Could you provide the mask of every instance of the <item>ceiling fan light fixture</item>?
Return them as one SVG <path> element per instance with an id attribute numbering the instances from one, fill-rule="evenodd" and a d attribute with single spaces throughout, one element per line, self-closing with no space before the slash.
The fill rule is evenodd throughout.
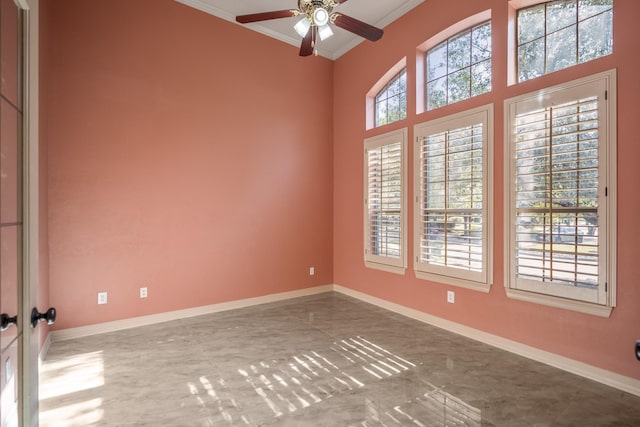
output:
<path id="1" fill-rule="evenodd" d="M 295 24 L 294 28 L 297 33 L 302 37 L 306 36 L 310 28 L 311 24 L 308 18 L 304 17 Z"/>
<path id="2" fill-rule="evenodd" d="M 327 39 L 333 35 L 333 32 L 329 25 L 326 25 L 326 24 L 318 28 L 318 33 L 320 37 L 321 41 L 323 41 Z"/>
<path id="3" fill-rule="evenodd" d="M 329 13 L 324 8 L 320 7 L 319 7 L 314 10 L 313 15 L 313 20 L 315 24 L 319 27 L 325 26 L 328 22 L 329 20 Z"/>

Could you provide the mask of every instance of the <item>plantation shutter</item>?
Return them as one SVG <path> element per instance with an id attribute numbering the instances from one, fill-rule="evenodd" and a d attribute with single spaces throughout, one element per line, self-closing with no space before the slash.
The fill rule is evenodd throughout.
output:
<path id="1" fill-rule="evenodd" d="M 476 272 L 482 271 L 482 242 L 480 238 L 482 234 L 482 124 L 479 124 L 427 136 L 423 141 L 421 152 L 421 182 L 425 183 L 422 190 L 424 211 L 420 219 L 422 228 L 420 250 L 421 261 L 433 265 L 446 266 Z"/>
<path id="2" fill-rule="evenodd" d="M 535 281 L 556 285 L 557 293 L 561 295 L 569 291 L 573 297 L 585 300 L 598 300 L 596 291 L 599 285 L 600 239 L 599 209 L 600 205 L 599 182 L 599 108 L 597 95 L 520 113 L 515 116 L 514 136 L 515 170 L 515 274 L 519 288 L 536 289 Z"/>
<path id="3" fill-rule="evenodd" d="M 404 248 L 405 244 L 404 215 L 403 209 L 404 201 L 403 188 L 405 179 L 404 175 L 403 146 L 404 134 L 395 133 L 381 138 L 374 138 L 365 143 L 365 261 L 404 268 L 406 263 Z"/>
<path id="4" fill-rule="evenodd" d="M 430 123 L 416 127 L 417 144 L 416 185 L 416 271 L 486 284 L 490 282 L 487 265 L 488 240 L 487 235 L 489 223 L 487 211 L 488 187 L 487 155 L 488 149 L 488 131 L 487 127 L 489 110 L 484 106 L 480 111 L 455 116 L 442 122 Z"/>

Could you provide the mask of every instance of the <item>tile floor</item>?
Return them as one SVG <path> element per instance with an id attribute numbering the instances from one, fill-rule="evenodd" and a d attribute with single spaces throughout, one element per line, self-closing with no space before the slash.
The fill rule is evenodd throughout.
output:
<path id="1" fill-rule="evenodd" d="M 53 343 L 41 370 L 41 426 L 390 426 L 640 426 L 640 398 L 565 372 L 459 336 L 334 292 L 61 342 Z"/>

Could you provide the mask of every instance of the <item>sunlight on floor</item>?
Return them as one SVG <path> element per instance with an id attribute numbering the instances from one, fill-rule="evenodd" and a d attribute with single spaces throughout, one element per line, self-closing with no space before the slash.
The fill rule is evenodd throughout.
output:
<path id="1" fill-rule="evenodd" d="M 53 410 L 43 411 L 40 414 L 40 422 L 44 425 L 57 426 L 61 427 L 66 426 L 83 426 L 96 425 L 102 420 L 104 412 L 102 408 L 103 398 L 96 398 L 60 407 Z"/>
<path id="2" fill-rule="evenodd" d="M 230 376 L 212 381 L 205 376 L 187 384 L 190 394 L 197 400 L 200 407 L 218 416 L 218 423 L 231 424 L 259 425 L 272 417 L 278 418 L 310 407 L 338 395 L 367 387 L 376 395 L 377 384 L 382 380 L 395 377 L 416 368 L 415 364 L 359 336 L 334 342 L 324 354 L 317 351 L 310 351 L 291 356 L 286 360 L 261 361 L 237 369 L 237 373 L 251 388 L 264 404 L 263 411 L 258 411 L 252 406 L 253 419 L 243 411 L 242 399 L 227 386 L 229 380 L 235 380 Z M 481 426 L 481 411 L 425 381 L 421 381 L 420 387 L 406 392 L 406 401 L 401 405 L 389 406 L 389 402 L 366 398 L 367 420 L 360 426 L 379 425 L 412 425 L 425 427 L 433 422 L 445 425 L 460 423 L 467 426 Z M 429 424 L 425 424 L 410 413 L 420 407 L 420 413 L 427 416 Z M 255 414 L 262 414 L 264 419 L 255 419 Z"/>
<path id="3" fill-rule="evenodd" d="M 86 398 L 86 391 L 104 386 L 105 382 L 103 352 L 101 351 L 94 352 L 81 354 L 58 361 L 49 363 L 41 368 L 41 375 L 50 379 L 42 382 L 39 390 L 41 407 L 47 407 L 43 403 L 48 399 L 64 396 L 72 403 L 52 410 L 41 410 L 40 418 L 42 425 L 71 426 L 83 426 L 97 423 L 103 418 L 102 398 Z M 54 372 L 56 375 L 47 375 Z M 61 419 L 65 421 L 61 425 Z"/>

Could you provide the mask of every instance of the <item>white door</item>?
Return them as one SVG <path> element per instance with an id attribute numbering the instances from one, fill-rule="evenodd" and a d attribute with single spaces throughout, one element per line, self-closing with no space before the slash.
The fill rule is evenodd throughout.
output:
<path id="1" fill-rule="evenodd" d="M 1 426 L 38 426 L 38 360 L 39 340 L 38 329 L 31 327 L 31 310 L 37 304 L 38 250 L 38 225 L 37 149 L 38 145 L 37 122 L 37 103 L 37 25 L 37 0 L 0 0 L 0 264 L 0 311 L 2 318 L 2 330 L 0 334 L 0 416 Z"/>

